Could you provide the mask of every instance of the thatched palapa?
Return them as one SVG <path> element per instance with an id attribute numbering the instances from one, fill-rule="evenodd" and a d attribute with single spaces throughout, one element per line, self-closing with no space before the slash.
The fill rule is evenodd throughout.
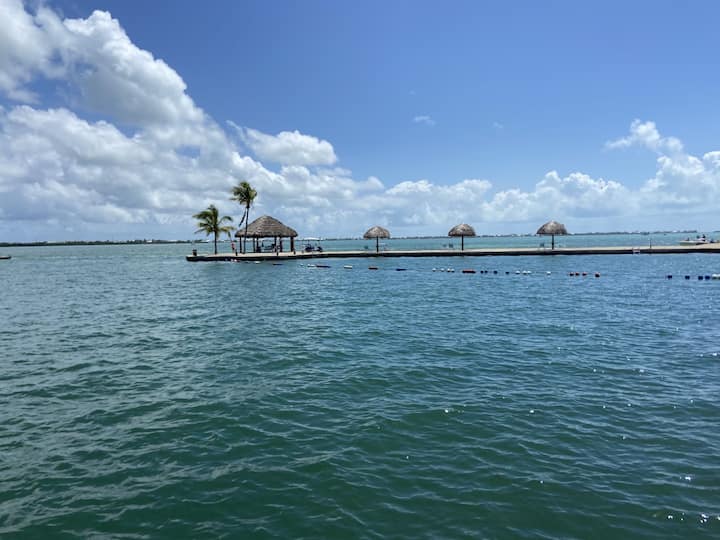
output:
<path id="1" fill-rule="evenodd" d="M 552 248 L 554 251 L 554 235 L 567 235 L 568 233 L 566 227 L 562 224 L 553 220 L 551 220 L 543 225 L 539 228 L 536 234 L 541 235 L 552 235 Z"/>
<path id="2" fill-rule="evenodd" d="M 264 238 L 274 238 L 277 244 L 279 238 L 281 247 L 283 238 L 290 238 L 291 242 L 291 251 L 294 251 L 294 238 L 299 235 L 295 230 L 285 225 L 278 220 L 270 216 L 264 215 L 255 220 L 247 226 L 247 232 L 244 228 L 237 231 L 235 235 L 236 237 L 245 239 L 250 238 L 254 239 L 256 245 L 257 239 Z M 254 250 L 257 251 L 257 245 Z"/>
<path id="3" fill-rule="evenodd" d="M 463 223 L 455 226 L 448 232 L 448 236 L 453 237 L 461 237 L 461 250 L 464 250 L 464 237 L 467 236 L 473 237 L 476 236 L 475 230 L 472 226 Z"/>
<path id="4" fill-rule="evenodd" d="M 376 252 L 379 252 L 379 239 L 381 238 L 385 239 L 390 238 L 390 232 L 386 229 L 382 227 L 378 226 L 373 226 L 364 233 L 363 238 L 368 239 L 376 239 Z"/>

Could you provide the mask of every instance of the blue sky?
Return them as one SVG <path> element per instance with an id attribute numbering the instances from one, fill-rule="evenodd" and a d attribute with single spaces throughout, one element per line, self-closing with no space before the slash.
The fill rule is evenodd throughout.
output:
<path id="1" fill-rule="evenodd" d="M 46 184 L 28 193 L 28 182 L 42 183 L 40 166 L 3 180 L 13 208 L 0 208 L 0 235 L 19 238 L 104 236 L 110 229 L 134 236 L 191 237 L 195 207 L 215 201 L 228 212 L 239 215 L 223 194 L 234 181 L 250 179 L 261 194 L 254 214 L 271 213 L 306 234 L 355 236 L 377 221 L 400 234 L 443 234 L 454 224 L 464 220 L 487 233 L 530 232 L 550 217 L 566 222 L 571 229 L 588 231 L 645 228 L 720 228 L 716 209 L 720 198 L 720 172 L 716 153 L 720 148 L 720 70 L 718 66 L 720 4 L 665 2 L 372 2 L 133 2 L 96 0 L 24 4 L 22 11 L 47 44 L 34 58 L 23 53 L 20 39 L 9 40 L 10 55 L 0 54 L 0 104 L 5 112 L 3 136 L 16 141 L 38 137 L 48 111 L 69 111 L 64 125 L 79 123 L 91 131 L 106 122 L 126 137 L 133 151 L 146 141 L 165 158 L 153 162 L 154 178 L 147 180 L 131 160 L 124 169 L 112 160 L 103 163 L 79 150 L 67 155 L 52 142 L 57 159 L 48 166 Z M 161 148 L 158 122 L 143 123 L 143 112 L 174 101 L 206 116 L 202 122 L 192 115 L 167 116 Z M 69 185 L 94 207 L 90 212 L 49 201 L 46 216 L 38 200 Z M 106 51 L 104 45 L 126 35 L 121 58 L 140 68 L 117 67 L 117 50 Z M 163 87 L 165 71 L 154 72 L 159 59 L 185 86 Z M 169 185 L 163 174 L 191 168 L 196 175 Z M 122 189 L 92 187 L 87 168 L 100 168 L 95 177 Z M 97 9 L 116 22 L 112 30 L 94 32 L 107 21 L 92 15 Z M 206 190 L 183 189 L 196 178 L 207 182 Z M 202 163 L 182 165 L 182 158 L 200 155 Z M 138 104 L 136 111 L 116 102 L 126 97 Z M 129 194 L 141 184 L 149 190 L 142 198 Z M 0 0 L 0 4 L 18 10 L 19 0 Z M 112 88 L 132 88 L 131 95 L 104 91 Z M 195 141 L 223 139 L 211 148 Z M 67 20 L 84 21 L 82 32 Z M 19 215 L 25 203 L 32 220 Z M 8 9 L 0 25 L 10 28 Z M 54 30 L 48 19 L 67 28 Z M 279 135 L 298 132 L 293 140 Z"/>

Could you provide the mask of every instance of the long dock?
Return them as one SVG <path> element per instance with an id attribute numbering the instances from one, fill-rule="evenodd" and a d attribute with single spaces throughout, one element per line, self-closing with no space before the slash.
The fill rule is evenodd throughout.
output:
<path id="1" fill-rule="evenodd" d="M 231 262 L 254 261 L 274 261 L 341 258 L 386 258 L 409 257 L 479 257 L 486 256 L 551 256 L 574 255 L 621 255 L 644 254 L 677 254 L 700 253 L 720 254 L 720 242 L 702 245 L 684 246 L 603 247 L 548 248 L 492 248 L 457 250 L 453 249 L 427 250 L 386 250 L 378 252 L 369 250 L 357 251 L 292 252 L 268 253 L 249 253 L 236 255 L 232 253 L 204 254 L 194 254 L 186 256 L 188 262 L 207 262 L 220 261 Z"/>

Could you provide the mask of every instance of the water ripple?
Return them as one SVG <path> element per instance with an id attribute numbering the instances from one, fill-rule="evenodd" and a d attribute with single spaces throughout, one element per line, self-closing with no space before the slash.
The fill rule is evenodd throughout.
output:
<path id="1" fill-rule="evenodd" d="M 171 252 L 153 256 L 135 246 L 88 250 L 72 256 L 28 256 L 2 277 L 7 285 L 0 312 L 7 319 L 0 332 L 4 348 L 0 381 L 0 537 L 306 537 L 429 538 L 716 537 L 720 531 L 720 480 L 715 465 L 720 443 L 716 427 L 719 366 L 717 352 L 720 288 L 703 283 L 662 280 L 679 259 L 664 256 L 488 259 L 481 264 L 512 273 L 463 275 L 430 270 L 458 264 L 458 260 L 401 260 L 406 272 L 394 272 L 395 261 L 381 260 L 379 272 L 363 271 L 366 261 L 352 261 L 353 271 L 289 265 L 188 264 Z M 708 258 L 687 258 L 688 272 L 702 272 Z M 601 272 L 603 279 L 566 276 L 577 268 Z"/>

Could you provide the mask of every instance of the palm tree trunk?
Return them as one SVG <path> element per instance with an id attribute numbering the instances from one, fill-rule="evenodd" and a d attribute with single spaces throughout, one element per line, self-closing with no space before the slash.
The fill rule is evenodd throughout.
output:
<path id="1" fill-rule="evenodd" d="M 247 238 L 247 234 L 249 218 L 249 212 L 250 206 L 248 205 L 250 204 L 246 205 L 246 209 L 245 228 L 245 238 Z"/>
<path id="2" fill-rule="evenodd" d="M 245 236 L 242 236 L 242 243 L 240 246 L 240 253 L 245 253 L 245 250 L 246 240 Z M 246 220 L 247 212 L 247 210 L 245 210 L 238 227 L 242 227 L 243 222 Z"/>
<path id="3" fill-rule="evenodd" d="M 216 232 L 214 235 L 214 253 L 217 254 L 217 245 L 218 235 Z"/>

